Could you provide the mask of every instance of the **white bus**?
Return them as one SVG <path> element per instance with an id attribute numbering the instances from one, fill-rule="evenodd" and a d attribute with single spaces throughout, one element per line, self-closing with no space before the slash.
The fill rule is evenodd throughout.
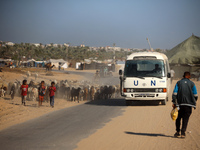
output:
<path id="1" fill-rule="evenodd" d="M 120 80 L 120 85 L 121 95 L 125 97 L 127 105 L 131 104 L 131 101 L 136 100 L 156 100 L 161 101 L 162 105 L 166 105 L 166 101 L 168 101 L 168 96 L 171 83 L 171 78 L 170 69 L 167 56 L 161 53 L 155 52 L 137 52 L 139 53 L 134 53 L 128 56 L 125 65 L 124 70 L 125 71 L 119 70 Z"/>

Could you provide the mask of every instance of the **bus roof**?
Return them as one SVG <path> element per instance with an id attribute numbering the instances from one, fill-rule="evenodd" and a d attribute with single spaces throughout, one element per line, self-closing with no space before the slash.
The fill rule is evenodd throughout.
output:
<path id="1" fill-rule="evenodd" d="M 135 58 L 146 58 L 144 57 L 149 58 L 159 59 L 168 60 L 167 56 L 165 54 L 157 52 L 138 52 L 134 53 L 130 54 L 132 55 L 127 56 L 127 60 L 133 60 Z"/>

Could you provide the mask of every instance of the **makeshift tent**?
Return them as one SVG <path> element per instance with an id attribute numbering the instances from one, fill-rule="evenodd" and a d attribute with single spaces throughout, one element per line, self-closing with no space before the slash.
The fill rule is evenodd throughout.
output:
<path id="1" fill-rule="evenodd" d="M 44 67 L 45 65 L 45 61 L 35 61 L 35 67 Z"/>
<path id="2" fill-rule="evenodd" d="M 198 37 L 194 35 L 193 35 L 187 39 L 170 50 L 167 54 L 167 55 L 169 59 L 169 63 L 174 64 L 195 64 L 200 63 L 200 37 Z"/>
<path id="3" fill-rule="evenodd" d="M 80 68 L 81 63 L 80 62 L 76 62 L 76 69 L 79 70 Z"/>
<path id="4" fill-rule="evenodd" d="M 0 58 L 0 61 L 3 62 L 11 62 L 13 60 L 11 59 L 6 59 Z"/>
<path id="5" fill-rule="evenodd" d="M 14 61 L 10 59 L 6 59 L 0 58 L 0 67 L 3 67 L 11 62 L 12 62 Z"/>
<path id="6" fill-rule="evenodd" d="M 35 61 L 34 59 L 30 59 L 26 61 L 20 61 L 21 65 L 28 67 L 31 67 L 36 66 L 34 65 Z"/>
<path id="7" fill-rule="evenodd" d="M 68 64 L 66 63 L 64 63 L 61 67 L 65 69 L 68 68 Z"/>
<path id="8" fill-rule="evenodd" d="M 45 63 L 50 63 L 56 67 L 59 67 L 60 63 L 61 65 L 61 66 L 65 64 L 66 63 L 68 62 L 66 61 L 65 61 L 62 59 L 51 59 L 49 60 Z"/>

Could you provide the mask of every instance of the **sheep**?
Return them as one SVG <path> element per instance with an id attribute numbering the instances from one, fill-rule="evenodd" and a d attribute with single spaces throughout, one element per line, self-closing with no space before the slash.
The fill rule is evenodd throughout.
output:
<path id="1" fill-rule="evenodd" d="M 28 79 L 31 75 L 31 72 L 29 71 L 26 72 L 27 77 Z"/>

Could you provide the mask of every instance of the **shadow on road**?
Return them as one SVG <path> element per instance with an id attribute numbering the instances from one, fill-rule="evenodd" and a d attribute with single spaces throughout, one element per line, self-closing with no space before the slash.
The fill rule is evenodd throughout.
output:
<path id="1" fill-rule="evenodd" d="M 4 100 L 11 100 L 11 98 L 4 97 Z"/>
<path id="2" fill-rule="evenodd" d="M 160 105 L 160 101 L 157 101 L 153 100 L 155 101 L 151 100 L 144 100 L 140 101 L 131 101 L 133 102 L 129 105 L 132 106 L 159 106 Z"/>
<path id="3" fill-rule="evenodd" d="M 84 104 L 89 105 L 96 105 L 111 106 L 126 106 L 125 100 L 123 99 L 110 99 L 106 100 L 98 100 L 90 101 Z"/>
<path id="4" fill-rule="evenodd" d="M 131 132 L 125 131 L 126 134 L 136 135 L 145 136 L 156 137 L 160 136 L 161 137 L 171 137 L 171 138 L 174 136 L 171 136 L 163 134 L 149 133 L 143 133 Z"/>
<path id="5" fill-rule="evenodd" d="M 84 104 L 89 105 L 96 105 L 111 106 L 127 106 L 126 104 L 126 100 L 122 99 L 118 98 L 120 99 L 114 99 L 102 100 L 98 100 L 90 101 Z M 130 103 L 129 106 L 133 107 L 134 106 L 157 106 L 161 105 L 159 103 L 161 102 L 157 101 L 132 101 L 131 105 Z"/>

